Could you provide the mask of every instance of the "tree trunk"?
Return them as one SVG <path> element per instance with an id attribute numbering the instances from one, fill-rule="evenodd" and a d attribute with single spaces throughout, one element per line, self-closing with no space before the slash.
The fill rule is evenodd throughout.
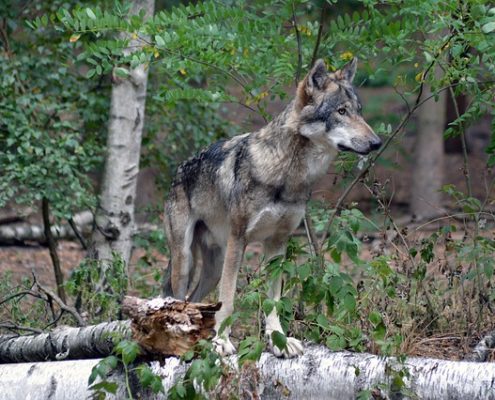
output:
<path id="1" fill-rule="evenodd" d="M 438 95 L 438 100 L 434 102 L 434 99 L 427 101 L 418 109 L 417 128 L 417 136 L 414 154 L 414 159 L 412 173 L 412 181 L 410 211 L 419 219 L 429 218 L 432 215 L 437 214 L 442 208 L 442 194 L 440 191 L 443 183 L 444 169 L 444 142 L 443 135 L 446 118 L 446 99 L 445 90 Z M 424 99 L 432 95 L 431 89 L 429 85 L 425 85 L 422 98 Z M 442 72 L 437 69 L 435 74 L 438 76 Z"/>
<path id="2" fill-rule="evenodd" d="M 107 263 L 111 262 L 114 252 L 121 256 L 127 266 L 132 248 L 132 234 L 134 230 L 134 206 L 137 178 L 139 170 L 140 151 L 145 111 L 145 104 L 148 69 L 144 64 L 128 72 L 130 77 L 123 79 L 114 76 L 114 82 L 112 87 L 110 117 L 108 130 L 107 149 L 100 198 L 100 202 L 96 217 L 97 228 L 93 234 L 90 255 L 94 258 L 102 261 L 102 267 L 105 272 Z M 138 14 L 140 10 L 144 10 L 147 17 L 152 17 L 154 9 L 154 0 L 134 0 L 130 14 Z M 131 39 L 125 53 L 130 53 L 137 47 L 142 46 L 143 42 L 137 39 Z"/>
<path id="3" fill-rule="evenodd" d="M 201 339 L 210 338 L 214 334 L 215 313 L 220 307 L 220 303 L 213 304 L 191 303 L 169 298 L 158 298 L 146 300 L 128 296 L 123 299 L 122 309 L 124 314 L 129 315 L 132 321 L 117 321 L 79 328 L 69 327 L 59 327 L 52 332 L 35 335 L 23 336 L 4 335 L 0 337 L 0 363 L 9 363 L 69 359 L 93 358 L 111 355 L 113 346 L 110 334 L 119 332 L 124 338 L 131 338 L 140 344 L 143 355 L 149 353 L 155 355 L 181 355 L 192 348 Z"/>
<path id="4" fill-rule="evenodd" d="M 27 241 L 46 242 L 46 239 L 43 225 L 33 225 L 22 223 L 12 223 L 14 224 L 0 225 L 0 244 L 17 244 Z M 55 239 L 73 239 L 76 235 L 72 227 L 68 224 L 52 225 L 50 230 Z M 74 224 L 78 230 L 84 232 L 87 226 L 93 222 L 93 214 L 89 211 L 85 211 L 74 215 L 73 220 Z"/>
<path id="5" fill-rule="evenodd" d="M 362 390 L 373 390 L 373 398 L 394 399 L 411 398 L 412 396 L 390 391 L 395 371 L 405 367 L 410 375 L 405 381 L 407 389 L 420 399 L 451 400 L 495 400 L 495 364 L 445 361 L 410 357 L 401 365 L 396 359 L 372 355 L 346 352 L 333 352 L 321 346 L 308 346 L 303 356 L 292 359 L 279 359 L 268 353 L 263 354 L 256 368 L 243 368 L 237 385 L 231 378 L 215 389 L 216 393 L 225 393 L 223 389 L 235 396 L 240 393 L 251 396 L 242 398 L 283 399 L 313 399 L 338 400 L 355 399 Z M 0 365 L 0 392 L 3 400 L 26 398 L 35 399 L 81 399 L 90 397 L 87 381 L 92 369 L 100 360 L 85 360 L 81 361 L 70 361 Z M 152 370 L 161 376 L 166 391 L 183 375 L 187 366 L 175 358 L 167 358 L 161 367 L 158 362 L 151 363 Z M 165 394 L 153 395 L 140 387 L 137 379 L 129 379 L 134 398 L 165 399 Z M 117 395 L 106 398 L 126 398 L 125 376 L 118 370 L 110 379 L 119 383 Z M 230 357 L 230 365 L 236 365 L 236 357 Z"/>
<path id="6" fill-rule="evenodd" d="M 103 357 L 107 356 L 112 353 L 113 345 L 110 334 L 119 332 L 126 337 L 130 337 L 130 321 L 115 321 L 108 323 L 103 323 L 96 325 L 77 328 L 73 327 L 60 327 L 49 333 L 44 333 L 36 335 L 22 336 L 4 335 L 0 336 L 0 363 L 8 363 L 31 362 L 66 359 L 81 359 Z"/>

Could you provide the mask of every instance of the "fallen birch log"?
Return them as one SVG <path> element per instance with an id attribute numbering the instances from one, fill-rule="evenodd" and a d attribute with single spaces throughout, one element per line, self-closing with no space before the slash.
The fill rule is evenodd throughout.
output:
<path id="1" fill-rule="evenodd" d="M 0 335 L 0 363 L 8 363 L 31 362 L 68 359 L 81 359 L 105 357 L 111 353 L 113 348 L 112 335 L 116 333 L 127 338 L 131 337 L 130 321 L 115 321 L 108 323 L 102 323 L 97 325 L 81 327 L 59 327 L 51 332 L 25 336 Z"/>
<path id="2" fill-rule="evenodd" d="M 27 241 L 46 242 L 43 224 L 37 225 L 28 224 L 20 223 L 22 224 L 14 223 L 16 224 L 0 225 L 0 243 L 5 244 L 21 243 Z M 51 226 L 51 231 L 55 239 L 71 239 L 77 237 L 72 226 L 68 223 L 64 224 Z M 92 223 L 94 218 L 92 212 L 88 211 L 84 211 L 75 215 L 73 218 L 74 226 L 81 232 L 85 232 Z"/>
<path id="3" fill-rule="evenodd" d="M 150 353 L 154 355 L 181 355 L 194 346 L 198 340 L 211 337 L 213 333 L 215 312 L 220 308 L 220 303 L 214 304 L 192 303 L 177 300 L 169 297 L 145 300 L 129 296 L 123 298 L 122 309 L 123 313 L 131 317 L 131 321 L 116 321 L 78 328 L 72 327 L 60 327 L 51 332 L 26 336 L 0 335 L 0 363 L 32 362 L 52 360 L 97 358 L 110 355 L 113 348 L 112 337 L 116 334 L 124 338 L 131 338 L 139 343 L 144 353 Z"/>
<path id="4" fill-rule="evenodd" d="M 292 359 L 279 359 L 268 353 L 263 353 L 258 363 L 258 372 L 255 378 L 251 371 L 239 380 L 251 378 L 255 393 L 250 393 L 262 399 L 311 399 L 338 400 L 355 399 L 362 390 L 375 390 L 373 394 L 383 396 L 377 398 L 409 398 L 399 393 L 391 394 L 384 388 L 389 387 L 394 377 L 392 371 L 405 368 L 410 375 L 406 380 L 406 388 L 418 398 L 424 400 L 495 400 L 495 363 L 483 363 L 459 362 L 411 357 L 401 364 L 394 358 L 389 358 L 368 354 L 344 352 L 332 352 L 326 348 L 314 345 L 306 348 L 303 356 Z M 83 360 L 81 361 L 70 361 L 0 365 L 0 392 L 4 400 L 26 398 L 35 399 L 79 399 L 88 398 L 91 394 L 87 386 L 87 379 L 98 360 Z M 166 392 L 184 373 L 187 366 L 174 357 L 166 359 L 161 367 L 158 362 L 151 363 L 152 370 L 161 376 Z M 140 387 L 137 380 L 131 379 L 131 389 L 135 398 L 158 399 L 166 399 L 166 394 L 153 395 Z M 117 394 L 106 398 L 126 398 L 125 378 L 123 372 L 116 372 L 110 380 L 120 383 Z M 238 386 L 229 387 L 234 396 Z M 229 361 L 235 366 L 237 358 L 231 357 Z M 225 385 L 233 385 L 230 379 Z M 378 390 L 378 384 L 382 389 Z"/>

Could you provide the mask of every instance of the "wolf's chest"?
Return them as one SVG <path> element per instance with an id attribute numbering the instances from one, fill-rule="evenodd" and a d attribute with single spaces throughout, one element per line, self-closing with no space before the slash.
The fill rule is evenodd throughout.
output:
<path id="1" fill-rule="evenodd" d="M 292 205 L 271 203 L 266 206 L 257 212 L 250 218 L 246 231 L 246 236 L 249 241 L 262 241 L 268 238 L 281 235 L 283 236 L 290 235 L 296 229 L 304 215 L 306 205 L 302 204 Z"/>

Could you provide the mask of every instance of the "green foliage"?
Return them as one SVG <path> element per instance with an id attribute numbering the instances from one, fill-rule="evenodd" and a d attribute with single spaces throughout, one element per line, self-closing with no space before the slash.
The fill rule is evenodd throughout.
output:
<path id="1" fill-rule="evenodd" d="M 102 81 L 96 82 L 85 81 L 74 67 L 71 46 L 61 34 L 47 29 L 27 35 L 21 28 L 22 19 L 60 7 L 64 2 L 56 1 L 44 6 L 32 3 L 22 7 L 15 2 L 2 3 L 1 12 L 6 18 L 5 32 L 2 38 L 3 49 L 0 53 L 0 150 L 0 161 L 2 178 L 0 182 L 0 208 L 13 198 L 19 204 L 30 204 L 44 197 L 48 198 L 56 217 L 67 217 L 79 209 L 94 205 L 93 189 L 88 173 L 101 163 L 101 153 L 104 123 L 108 106 L 108 84 Z"/>
<path id="2" fill-rule="evenodd" d="M 191 361 L 183 378 L 176 382 L 167 393 L 168 397 L 172 400 L 185 399 L 203 399 L 208 398 L 206 394 L 216 387 L 224 371 L 224 363 L 219 355 L 214 350 L 210 341 L 200 340 L 196 346 L 194 352 L 188 352 L 182 357 L 186 361 Z M 196 388 L 200 388 L 199 392 Z M 195 356 L 194 360 L 191 359 Z"/>
<path id="3" fill-rule="evenodd" d="M 127 292 L 128 280 L 126 273 L 125 263 L 119 255 L 114 254 L 112 262 L 104 265 L 108 268 L 102 269 L 100 261 L 88 259 L 84 259 L 78 267 L 73 270 L 65 285 L 68 293 L 76 299 L 76 307 L 85 311 L 88 315 L 90 319 L 94 323 L 113 319 L 117 318 L 122 297 Z M 106 290 L 96 290 L 101 285 L 105 286 Z"/>

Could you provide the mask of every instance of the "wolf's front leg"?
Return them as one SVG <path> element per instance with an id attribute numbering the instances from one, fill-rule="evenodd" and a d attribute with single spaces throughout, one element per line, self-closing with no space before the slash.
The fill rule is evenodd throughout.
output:
<path id="1" fill-rule="evenodd" d="M 266 325 L 265 334 L 269 342 L 271 351 L 276 357 L 292 358 L 303 354 L 303 345 L 298 339 L 291 337 L 287 337 L 286 347 L 282 349 L 272 343 L 272 333 L 276 331 L 284 334 L 279 318 L 276 311 L 276 307 L 274 307 L 270 313 L 265 316 Z M 279 302 L 281 294 L 282 277 L 281 275 L 271 282 L 269 291 L 268 292 L 268 296 L 274 300 Z"/>
<path id="2" fill-rule="evenodd" d="M 219 300 L 222 304 L 221 308 L 217 313 L 215 318 L 216 320 L 215 327 L 216 335 L 213 341 L 215 349 L 220 355 L 229 355 L 234 354 L 236 350 L 229 338 L 230 332 L 230 325 L 220 332 L 221 325 L 228 317 L 232 315 L 234 307 L 234 301 L 238 272 L 242 261 L 245 245 L 244 240 L 231 235 L 228 240 L 221 278 L 219 288 Z"/>

